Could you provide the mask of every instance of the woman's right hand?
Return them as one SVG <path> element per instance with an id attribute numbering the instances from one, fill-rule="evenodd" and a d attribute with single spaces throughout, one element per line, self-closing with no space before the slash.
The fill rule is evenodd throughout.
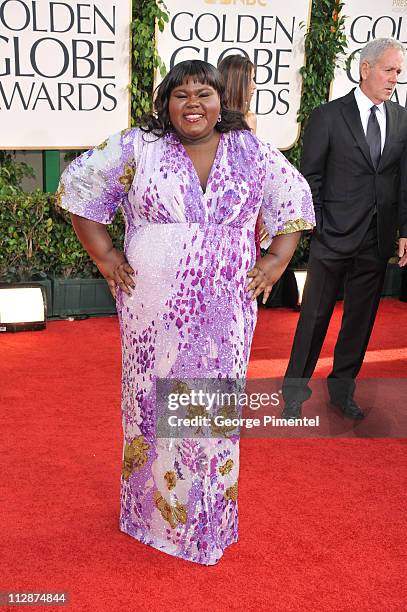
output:
<path id="1" fill-rule="evenodd" d="M 135 283 L 133 279 L 134 271 L 128 263 L 124 253 L 114 248 L 109 234 L 104 224 L 87 219 L 71 213 L 72 222 L 76 233 L 81 243 L 89 254 L 106 280 L 113 297 L 116 298 L 116 291 L 119 286 L 126 294 L 131 295 L 131 290 L 135 288 Z"/>
<path id="2" fill-rule="evenodd" d="M 128 295 L 131 296 L 131 291 L 135 288 L 134 275 L 134 271 L 127 261 L 123 253 L 113 248 L 107 255 L 102 262 L 98 260 L 97 264 L 100 271 L 106 280 L 113 297 L 116 298 L 117 287 L 121 289 Z"/>

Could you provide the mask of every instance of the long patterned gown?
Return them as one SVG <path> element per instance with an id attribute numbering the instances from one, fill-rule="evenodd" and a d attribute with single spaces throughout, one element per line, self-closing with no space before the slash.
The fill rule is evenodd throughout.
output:
<path id="1" fill-rule="evenodd" d="M 119 289 L 117 301 L 122 343 L 122 418 L 124 435 L 121 495 L 120 529 L 141 542 L 180 558 L 207 565 L 215 564 L 229 545 L 238 540 L 237 488 L 239 465 L 239 442 L 237 437 L 179 438 L 161 438 L 156 435 L 155 379 L 221 378 L 241 379 L 245 377 L 258 307 L 245 290 L 248 272 L 255 262 L 254 228 L 260 211 L 270 236 L 311 228 L 315 222 L 309 185 L 280 152 L 247 131 L 232 131 L 221 136 L 205 192 L 183 145 L 173 132 L 159 138 L 136 129 L 129 129 L 112 136 L 99 146 L 84 153 L 67 168 L 61 179 L 58 196 L 61 206 L 75 214 L 103 224 L 111 222 L 120 205 L 124 214 L 126 225 L 124 252 L 135 273 L 136 288 L 130 297 Z"/>

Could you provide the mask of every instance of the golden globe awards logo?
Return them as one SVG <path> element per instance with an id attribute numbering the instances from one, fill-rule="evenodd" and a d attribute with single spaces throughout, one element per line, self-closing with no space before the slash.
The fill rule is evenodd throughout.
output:
<path id="1" fill-rule="evenodd" d="M 129 46 L 130 42 L 129 16 L 130 12 L 130 0 L 73 0 L 62 2 L 51 0 L 0 0 L 0 148 L 87 148 L 104 140 L 108 135 L 127 127 L 130 122 L 129 112 L 130 98 L 129 84 L 130 70 Z"/>
<path id="2" fill-rule="evenodd" d="M 0 109 L 11 110 L 17 107 L 26 110 L 34 110 L 46 104 L 51 111 L 67 109 L 88 112 L 100 108 L 108 112 L 115 110 L 117 104 L 114 62 L 114 53 L 116 45 L 116 5 L 111 5 L 109 10 L 103 10 L 95 4 L 77 4 L 73 7 L 65 3 L 55 2 L 41 4 L 24 0 L 6 0 L 0 3 L 0 95 Z M 9 77 L 8 83 L 4 83 L 3 77 Z"/>

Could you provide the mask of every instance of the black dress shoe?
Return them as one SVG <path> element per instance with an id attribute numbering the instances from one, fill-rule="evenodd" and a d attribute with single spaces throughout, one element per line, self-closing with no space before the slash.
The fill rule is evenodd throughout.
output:
<path id="1" fill-rule="evenodd" d="M 286 402 L 283 410 L 281 416 L 282 418 L 289 419 L 301 418 L 301 413 L 302 403 L 298 401 L 294 400 L 291 401 L 287 402 Z"/>
<path id="2" fill-rule="evenodd" d="M 331 404 L 336 407 L 340 409 L 343 414 L 348 417 L 355 419 L 362 419 L 366 416 L 358 405 L 353 398 L 349 398 L 348 400 L 342 401 L 331 399 Z"/>

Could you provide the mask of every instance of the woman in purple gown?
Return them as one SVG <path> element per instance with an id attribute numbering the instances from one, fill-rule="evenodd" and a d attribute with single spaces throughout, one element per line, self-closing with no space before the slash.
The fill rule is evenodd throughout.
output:
<path id="1" fill-rule="evenodd" d="M 228 545 L 238 540 L 237 488 L 239 465 L 239 443 L 237 437 L 161 438 L 156 433 L 156 379 L 245 379 L 256 316 L 256 297 L 263 291 L 265 298 L 286 267 L 298 241 L 301 230 L 313 227 L 314 217 L 310 191 L 305 180 L 278 150 L 261 142 L 249 130 L 242 114 L 223 108 L 223 80 L 215 68 L 203 61 L 185 61 L 173 68 L 158 87 L 154 114 L 147 118 L 143 129 L 129 129 L 117 134 L 73 161 L 61 178 L 57 199 L 70 212 L 77 235 L 108 283 L 116 299 L 122 339 L 122 415 L 124 438 L 121 496 L 120 530 L 140 541 L 172 555 L 206 565 L 217 563 Z M 260 209 L 272 241 L 268 255 L 256 261 L 254 238 L 255 225 Z M 123 253 L 114 248 L 106 229 L 120 206 L 127 226 Z"/>

